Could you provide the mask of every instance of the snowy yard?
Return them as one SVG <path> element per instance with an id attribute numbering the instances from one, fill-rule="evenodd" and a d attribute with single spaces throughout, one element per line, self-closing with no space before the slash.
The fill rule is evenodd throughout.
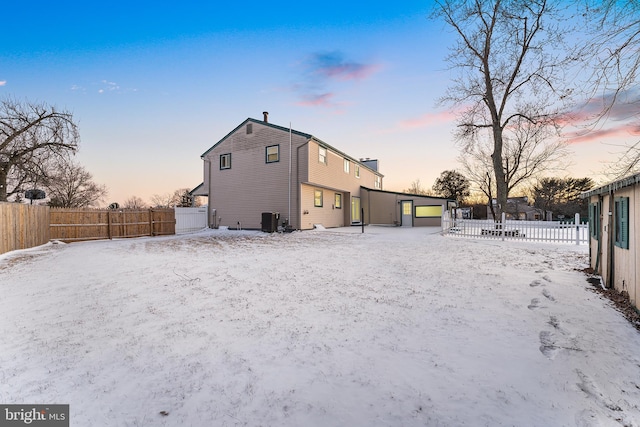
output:
<path id="1" fill-rule="evenodd" d="M 268 235 L 260 232 L 209 230 L 190 235 L 50 245 L 0 256 L 0 403 L 47 403 L 70 404 L 72 426 L 621 426 L 640 426 L 640 334 L 604 299 L 594 292 L 581 269 L 587 266 L 587 246 L 443 238 L 436 229 L 367 227 L 362 235 L 359 228 Z"/>

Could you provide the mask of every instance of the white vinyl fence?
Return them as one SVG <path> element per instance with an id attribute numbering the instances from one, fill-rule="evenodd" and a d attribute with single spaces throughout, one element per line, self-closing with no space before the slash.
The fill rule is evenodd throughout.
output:
<path id="1" fill-rule="evenodd" d="M 588 244 L 589 238 L 588 224 L 581 224 L 579 215 L 577 213 L 573 222 L 549 221 L 506 220 L 503 213 L 501 221 L 461 219 L 451 218 L 449 212 L 445 212 L 442 219 L 443 233 L 450 236 L 508 240 L 571 243 L 578 245 L 583 244 Z"/>
<path id="2" fill-rule="evenodd" d="M 201 207 L 176 207 L 175 212 L 176 226 L 175 230 L 176 234 L 182 234 L 197 231 L 207 227 L 207 206 Z"/>

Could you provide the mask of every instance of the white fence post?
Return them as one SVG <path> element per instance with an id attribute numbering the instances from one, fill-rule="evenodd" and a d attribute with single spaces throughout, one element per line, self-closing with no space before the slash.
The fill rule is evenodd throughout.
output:
<path id="1" fill-rule="evenodd" d="M 506 233 L 505 234 L 506 218 L 506 213 L 504 212 L 502 212 L 501 217 L 501 222 L 502 220 L 501 227 L 501 231 L 502 239 L 504 242 Z"/>
<path id="2" fill-rule="evenodd" d="M 579 245 L 580 243 L 580 214 L 576 212 L 574 221 L 576 232 L 576 245 Z"/>

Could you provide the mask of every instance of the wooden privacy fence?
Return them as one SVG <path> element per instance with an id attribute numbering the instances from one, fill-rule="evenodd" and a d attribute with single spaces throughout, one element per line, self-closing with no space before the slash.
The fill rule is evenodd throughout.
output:
<path id="1" fill-rule="evenodd" d="M 49 218 L 50 208 L 46 206 L 36 206 L 13 203 L 0 202 L 0 254 L 15 250 L 28 248 L 41 245 L 47 243 L 50 238 Z"/>
<path id="2" fill-rule="evenodd" d="M 155 209 L 133 210 L 126 209 L 112 210 L 80 209 L 50 208 L 50 238 L 67 242 L 104 239 L 167 235 L 175 234 L 175 209 Z"/>

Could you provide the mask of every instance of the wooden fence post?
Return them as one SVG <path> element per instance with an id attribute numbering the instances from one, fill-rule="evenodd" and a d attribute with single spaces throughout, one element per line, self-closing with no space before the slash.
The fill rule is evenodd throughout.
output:
<path id="1" fill-rule="evenodd" d="M 150 236 L 155 236 L 154 229 L 153 213 L 153 209 L 151 207 L 148 211 L 149 230 Z"/>
<path id="2" fill-rule="evenodd" d="M 108 237 L 111 241 L 112 239 L 111 220 L 111 210 L 107 211 L 107 231 Z"/>

